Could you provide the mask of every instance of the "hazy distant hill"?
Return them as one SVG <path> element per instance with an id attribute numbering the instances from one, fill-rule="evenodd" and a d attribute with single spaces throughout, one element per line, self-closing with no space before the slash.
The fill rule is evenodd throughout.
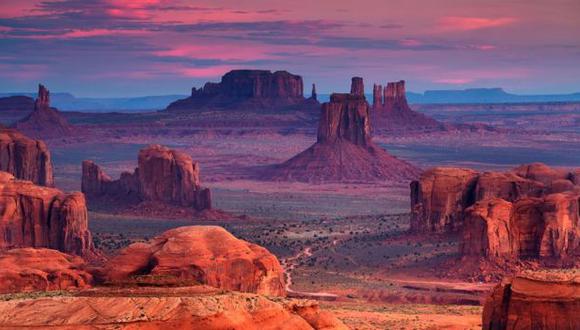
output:
<path id="1" fill-rule="evenodd" d="M 187 97 L 186 95 L 172 95 L 150 96 L 139 97 L 117 98 L 78 98 L 68 93 L 51 93 L 51 105 L 62 111 L 81 111 L 100 112 L 119 111 L 126 112 L 149 111 L 154 111 L 164 109 L 169 104 L 177 100 Z M 0 97 L 18 95 L 27 96 L 35 98 L 37 94 L 31 93 L 0 93 Z"/>
<path id="2" fill-rule="evenodd" d="M 407 98 L 410 103 L 421 104 L 454 104 L 477 103 L 521 103 L 544 102 L 580 102 L 580 93 L 564 94 L 538 95 L 522 95 L 507 93 L 501 88 L 475 88 L 477 89 L 453 90 L 428 90 L 423 93 L 407 92 Z M 324 102 L 328 100 L 330 95 L 318 94 L 319 101 Z M 372 101 L 372 95 L 367 93 L 367 99 Z"/>

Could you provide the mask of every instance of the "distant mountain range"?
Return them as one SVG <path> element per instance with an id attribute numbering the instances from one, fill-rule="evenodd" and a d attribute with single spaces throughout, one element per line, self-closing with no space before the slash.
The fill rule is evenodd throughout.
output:
<path id="1" fill-rule="evenodd" d="M 188 95 L 172 95 L 150 96 L 138 97 L 116 98 L 92 98 L 76 97 L 69 93 L 51 93 L 51 105 L 62 111 L 102 112 L 118 111 L 127 112 L 154 111 L 164 109 L 171 103 L 177 100 L 188 97 Z M 0 93 L 0 97 L 19 95 L 36 98 L 36 93 Z"/>
<path id="2" fill-rule="evenodd" d="M 539 95 L 522 95 L 507 93 L 501 88 L 477 88 L 475 89 L 453 90 L 429 90 L 422 93 L 407 92 L 408 102 L 416 104 L 450 104 L 489 103 L 530 103 L 553 102 L 580 102 L 580 93 Z M 63 111 L 104 112 L 116 111 L 125 112 L 152 111 L 164 109 L 174 101 L 188 97 L 188 95 L 168 95 L 118 98 L 94 98 L 76 97 L 69 93 L 52 93 L 51 98 L 51 105 Z M 0 93 L 0 97 L 20 95 L 36 98 L 36 93 Z M 327 102 L 330 94 L 319 94 L 317 99 L 321 102 Z M 367 99 L 372 101 L 372 95 L 367 94 Z"/>
<path id="3" fill-rule="evenodd" d="M 501 88 L 474 88 L 476 89 L 452 90 L 428 90 L 423 93 L 407 92 L 407 98 L 409 103 L 420 104 L 443 104 L 498 103 L 530 103 L 553 102 L 580 102 L 580 93 L 564 94 L 532 95 L 522 95 L 507 93 Z M 329 95 L 319 95 L 319 101 L 328 101 Z M 372 101 L 372 94 L 367 94 L 367 99 Z"/>

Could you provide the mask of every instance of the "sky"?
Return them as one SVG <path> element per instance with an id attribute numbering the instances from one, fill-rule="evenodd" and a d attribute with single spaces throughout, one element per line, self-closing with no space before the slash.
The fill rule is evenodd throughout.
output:
<path id="1" fill-rule="evenodd" d="M 580 0 L 317 0 L 210 0 L 0 0 L 0 92 L 33 91 L 39 82 L 45 83 L 53 92 L 69 92 L 78 96 L 109 97 L 176 94 L 188 94 L 191 88 L 201 86 L 207 81 L 218 81 L 225 72 L 234 69 L 257 69 L 284 70 L 303 76 L 306 87 L 315 82 L 319 93 L 348 90 L 351 76 L 364 76 L 368 91 L 371 84 L 405 79 L 409 90 L 419 92 L 432 89 L 458 89 L 480 87 L 501 87 L 511 92 L 526 94 L 570 93 L 580 91 Z"/>

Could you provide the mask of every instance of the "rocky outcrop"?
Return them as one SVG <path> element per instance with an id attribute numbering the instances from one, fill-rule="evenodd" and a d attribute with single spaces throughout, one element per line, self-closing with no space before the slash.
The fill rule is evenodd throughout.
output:
<path id="1" fill-rule="evenodd" d="M 554 192 L 563 192 L 578 189 L 573 180 L 575 170 L 569 171 L 557 169 L 552 169 L 543 164 L 529 164 L 504 173 L 498 172 L 488 172 L 478 173 L 472 170 L 453 168 L 436 168 L 425 171 L 419 180 L 411 182 L 411 227 L 413 231 L 443 232 L 450 231 L 456 231 L 463 228 L 462 223 L 466 209 L 477 202 L 491 198 L 500 198 L 510 202 L 514 202 L 525 197 L 542 197 Z M 528 171 L 529 168 L 542 170 Z"/>
<path id="2" fill-rule="evenodd" d="M 371 123 L 369 113 L 369 106 L 365 98 L 362 79 L 355 76 L 352 80 L 351 93 L 347 94 L 335 93 L 331 95 L 330 101 L 322 105 L 317 138 L 317 142 L 311 147 L 284 163 L 274 167 L 270 178 L 274 180 L 317 182 L 337 182 L 354 181 L 359 182 L 393 180 L 407 180 L 418 176 L 418 169 L 406 162 L 392 156 L 371 141 Z"/>
<path id="3" fill-rule="evenodd" d="M 314 83 L 312 85 L 311 97 L 309 98 L 314 101 L 317 101 L 318 100 L 317 97 L 316 87 Z"/>
<path id="4" fill-rule="evenodd" d="M 561 260 L 568 258 L 575 258 L 580 256 L 580 228 L 579 205 L 580 193 L 576 192 L 549 194 L 542 198 L 522 198 L 513 203 L 500 198 L 490 198 L 477 203 L 466 211 L 463 239 L 460 250 L 463 256 L 485 257 L 489 260 L 500 261 L 508 260 L 529 259 Z"/>
<path id="5" fill-rule="evenodd" d="M 167 109 L 171 111 L 186 110 L 192 110 L 203 108 L 221 109 L 244 108 L 250 109 L 280 107 L 304 103 L 306 100 L 303 95 L 303 84 L 302 77 L 290 73 L 286 71 L 279 71 L 273 72 L 265 70 L 234 70 L 225 74 L 219 83 L 208 82 L 201 89 L 193 88 L 190 98 L 177 101 L 169 105 Z"/>
<path id="6" fill-rule="evenodd" d="M 84 261 L 80 258 L 49 249 L 20 248 L 4 251 L 0 251 L 0 294 L 9 293 L 62 290 L 71 289 L 85 288 L 89 287 L 92 281 L 92 275 L 85 270 L 86 266 Z"/>
<path id="7" fill-rule="evenodd" d="M 141 150 L 138 157 L 138 166 L 133 173 L 122 173 L 119 180 L 113 180 L 103 172 L 101 168 L 92 161 L 83 161 L 82 190 L 90 199 L 104 197 L 120 198 L 123 202 L 132 203 L 144 201 L 155 201 L 187 207 L 192 207 L 199 211 L 211 209 L 211 195 L 209 189 L 200 187 L 199 163 L 195 162 L 186 154 L 158 145 L 152 145 Z"/>
<path id="8" fill-rule="evenodd" d="M 111 260 L 105 268 L 105 279 L 111 283 L 138 282 L 147 283 L 151 280 L 157 283 L 162 282 L 169 285 L 205 284 L 222 289 L 262 294 L 272 296 L 285 296 L 283 271 L 276 257 L 260 246 L 238 239 L 221 227 L 213 226 L 190 226 L 170 230 L 146 243 L 136 243 L 121 251 L 119 255 Z"/>
<path id="9" fill-rule="evenodd" d="M 50 107 L 50 97 L 49 92 L 43 85 L 39 85 L 38 96 L 34 105 L 34 109 L 29 115 L 18 121 L 14 125 L 15 128 L 35 138 L 57 138 L 71 135 L 75 132 L 75 128 L 62 116 L 58 110 Z"/>
<path id="10" fill-rule="evenodd" d="M 375 84 L 373 90 L 373 96 L 372 115 L 375 131 L 393 131 L 426 130 L 430 131 L 445 130 L 447 127 L 443 124 L 421 113 L 412 110 L 408 104 L 406 96 L 405 81 L 403 80 L 396 82 L 389 82 L 385 87 Z"/>
<path id="11" fill-rule="evenodd" d="M 91 233 L 88 228 L 87 210 L 84 195 L 78 192 L 66 194 L 56 189 L 38 186 L 29 181 L 16 180 L 10 173 L 0 172 L 0 228 L 0 249 L 25 247 L 48 248 L 85 257 L 91 257 L 95 256 Z"/>
<path id="12" fill-rule="evenodd" d="M 0 301 L 0 328 L 7 328 L 91 329 L 98 328 L 115 329 L 205 329 L 209 330 L 228 329 L 246 329 L 250 330 L 267 329 L 326 330 L 344 330 L 349 329 L 332 314 L 321 309 L 317 302 L 276 298 L 272 299 L 258 295 L 247 293 L 226 293 L 200 286 L 184 288 L 147 288 L 115 289 L 109 290 L 102 288 L 86 291 L 77 296 L 72 295 L 47 298 L 25 299 L 15 299 L 7 301 Z"/>
<path id="13" fill-rule="evenodd" d="M 540 272 L 526 272 L 504 281 L 494 289 L 484 305 L 482 329 L 487 330 L 546 329 L 578 329 L 580 325 L 580 276 L 577 271 L 544 271 Z"/>
<path id="14" fill-rule="evenodd" d="M 420 180 L 411 182 L 411 230 L 415 232 L 436 232 L 455 231 L 461 228 L 463 219 L 463 212 L 465 208 L 473 203 L 471 191 L 476 184 L 477 172 L 468 169 L 456 168 L 434 168 L 426 171 L 422 174 Z"/>
<path id="15" fill-rule="evenodd" d="M 51 158 L 45 143 L 39 140 L 34 140 L 27 137 L 15 130 L 11 129 L 0 129 L 0 171 L 9 172 L 19 179 L 32 181 L 34 183 L 45 186 L 54 186 Z"/>

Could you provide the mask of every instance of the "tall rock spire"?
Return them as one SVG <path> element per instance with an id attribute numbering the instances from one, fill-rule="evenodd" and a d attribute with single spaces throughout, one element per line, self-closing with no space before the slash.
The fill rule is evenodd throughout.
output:
<path id="1" fill-rule="evenodd" d="M 312 85 L 311 99 L 315 100 L 316 102 L 317 100 L 317 96 L 316 87 L 314 83 Z"/>
<path id="2" fill-rule="evenodd" d="M 383 93 L 383 89 L 382 85 L 380 85 L 374 84 L 373 89 L 373 108 L 378 108 L 383 106 L 383 99 L 382 95 Z"/>
<path id="3" fill-rule="evenodd" d="M 359 77 L 353 77 L 351 83 L 351 94 L 364 97 L 364 87 L 363 78 Z"/>
<path id="4" fill-rule="evenodd" d="M 35 108 L 34 110 L 48 109 L 50 106 L 50 98 L 48 89 L 43 85 L 39 83 L 38 90 L 38 94 L 37 98 L 35 102 Z"/>

